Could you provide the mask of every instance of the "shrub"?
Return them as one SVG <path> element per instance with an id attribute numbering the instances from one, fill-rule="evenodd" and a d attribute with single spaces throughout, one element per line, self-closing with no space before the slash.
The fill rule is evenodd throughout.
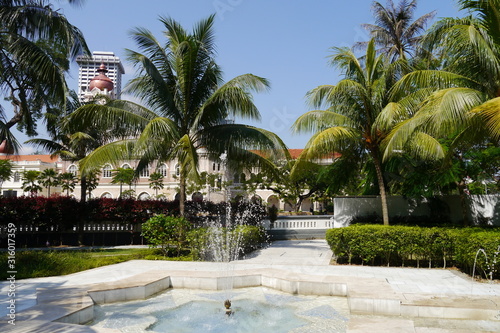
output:
<path id="1" fill-rule="evenodd" d="M 490 279 L 499 277 L 500 265 L 497 260 L 500 250 L 500 228 L 467 228 L 461 229 L 437 227 L 429 228 L 398 226 L 366 225 L 354 225 L 347 228 L 329 229 L 326 234 L 327 242 L 337 257 L 337 262 L 362 263 L 396 265 L 405 265 L 412 263 L 419 267 L 421 261 L 426 261 L 430 267 L 438 265 L 444 267 L 454 265 L 471 274 L 481 275 Z M 473 272 L 474 262 L 477 270 Z"/>
<path id="2" fill-rule="evenodd" d="M 142 234 L 151 245 L 157 247 L 159 246 L 164 254 L 168 256 L 171 250 L 176 250 L 176 255 L 179 256 L 186 239 L 186 235 L 191 225 L 187 220 L 181 217 L 166 216 L 166 215 L 161 214 L 151 218 L 142 225 Z"/>

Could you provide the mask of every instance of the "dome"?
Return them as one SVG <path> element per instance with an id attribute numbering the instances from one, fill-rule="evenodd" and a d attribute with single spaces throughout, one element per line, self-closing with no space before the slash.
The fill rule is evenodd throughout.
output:
<path id="1" fill-rule="evenodd" d="M 113 83 L 111 79 L 110 79 L 104 74 L 108 72 L 108 71 L 105 65 L 101 63 L 101 65 L 97 71 L 99 74 L 93 78 L 90 82 L 89 89 L 91 91 L 95 88 L 97 88 L 102 91 L 112 91 L 113 89 Z"/>

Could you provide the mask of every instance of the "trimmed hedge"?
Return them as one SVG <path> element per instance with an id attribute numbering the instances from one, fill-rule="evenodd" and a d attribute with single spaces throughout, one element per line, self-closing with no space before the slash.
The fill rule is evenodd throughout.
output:
<path id="1" fill-rule="evenodd" d="M 500 228 L 449 228 L 435 227 L 431 228 L 419 227 L 371 225 L 353 225 L 343 228 L 329 229 L 326 234 L 326 240 L 337 258 L 337 263 L 347 263 L 395 266 L 410 266 L 419 267 L 423 265 L 430 267 L 444 267 L 455 266 L 471 275 L 481 276 L 491 279 L 500 277 L 499 270 L 500 264 L 497 260 L 500 248 Z M 477 265 L 473 273 L 475 260 Z"/>

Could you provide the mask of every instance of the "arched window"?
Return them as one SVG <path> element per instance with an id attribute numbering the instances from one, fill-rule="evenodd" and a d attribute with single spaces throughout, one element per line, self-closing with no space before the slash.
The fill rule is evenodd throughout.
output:
<path id="1" fill-rule="evenodd" d="M 149 166 L 147 166 L 147 167 L 142 170 L 141 169 L 140 176 L 142 178 L 147 178 L 151 175 L 150 174 Z"/>
<path id="2" fill-rule="evenodd" d="M 105 178 L 111 178 L 112 176 L 112 169 L 111 165 L 107 165 L 103 167 L 102 172 L 102 177 Z"/>
<path id="3" fill-rule="evenodd" d="M 180 168 L 179 164 L 176 164 L 175 169 L 175 174 L 177 177 L 180 176 Z"/>
<path id="4" fill-rule="evenodd" d="M 139 194 L 138 199 L 139 200 L 148 200 L 150 199 L 150 195 L 146 192 L 143 192 Z"/>
<path id="5" fill-rule="evenodd" d="M 196 202 L 200 202 L 203 201 L 203 195 L 199 192 L 197 192 L 192 194 L 192 201 Z"/>
<path id="6" fill-rule="evenodd" d="M 107 198 L 111 199 L 112 197 L 111 193 L 107 192 L 106 192 L 102 194 L 101 197 L 102 198 Z"/>
<path id="7" fill-rule="evenodd" d="M 131 166 L 127 163 L 126 163 L 122 165 L 122 168 L 125 169 L 131 169 Z"/>
<path id="8" fill-rule="evenodd" d="M 75 165 L 71 165 L 70 167 L 69 165 L 68 172 L 74 175 L 75 176 L 77 175 L 77 171 L 78 171 L 77 167 Z"/>
<path id="9" fill-rule="evenodd" d="M 216 171 L 216 164 L 214 161 L 212 165 L 212 170 L 215 171 Z"/>
<path id="10" fill-rule="evenodd" d="M 168 174 L 168 169 L 167 165 L 163 163 L 164 164 L 162 164 L 158 167 L 157 172 L 159 173 L 164 177 L 166 177 Z"/>

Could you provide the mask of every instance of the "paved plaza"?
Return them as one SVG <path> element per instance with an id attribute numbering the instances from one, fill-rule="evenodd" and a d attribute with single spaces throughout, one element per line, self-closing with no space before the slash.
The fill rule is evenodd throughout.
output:
<path id="1" fill-rule="evenodd" d="M 500 283 L 476 282 L 468 276 L 456 270 L 353 266 L 331 264 L 332 253 L 325 240 L 305 240 L 301 241 L 276 241 L 269 247 L 251 254 L 247 258 L 229 264 L 233 275 L 260 274 L 268 279 L 274 277 L 291 281 L 333 282 L 347 286 L 347 296 L 350 300 L 351 312 L 355 307 L 357 311 L 367 313 L 353 315 L 348 323 L 347 332 L 413 332 L 417 333 L 444 332 L 500 332 Z M 31 307 L 36 305 L 37 289 L 60 290 L 105 283 L 110 285 L 138 275 L 161 271 L 180 276 L 207 276 L 220 274 L 222 270 L 228 270 L 219 263 L 132 260 L 128 262 L 93 269 L 65 276 L 59 276 L 21 280 L 16 282 L 16 312 L 22 317 L 23 312 L 29 313 Z M 18 331 L 9 328 L 5 320 L 8 310 L 6 306 L 1 306 L 0 311 L 2 318 L 0 325 L 10 329 L 0 328 L 1 332 L 31 332 L 28 323 L 24 330 Z M 0 301 L 5 305 L 7 301 L 8 283 L 2 282 Z M 387 304 L 387 316 L 380 315 L 380 304 Z M 84 332 L 101 332 L 86 327 Z M 18 327 L 24 327 L 20 320 Z M 394 311 L 400 315 L 395 317 Z"/>

